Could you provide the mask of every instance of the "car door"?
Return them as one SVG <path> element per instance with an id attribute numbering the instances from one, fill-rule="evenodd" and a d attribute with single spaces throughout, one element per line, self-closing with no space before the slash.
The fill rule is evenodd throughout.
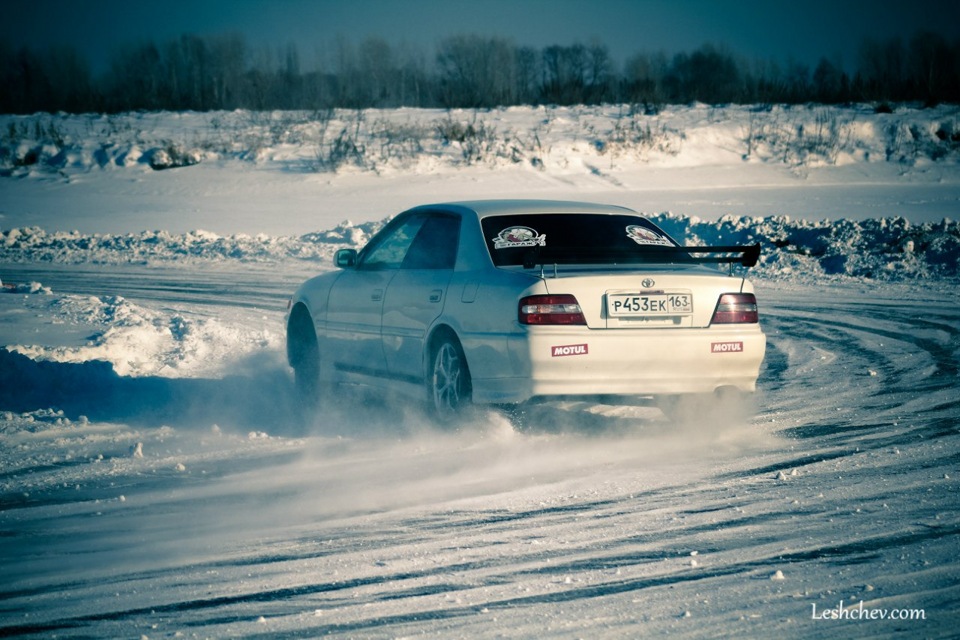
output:
<path id="1" fill-rule="evenodd" d="M 442 311 L 455 264 L 460 233 L 460 216 L 437 213 L 431 215 L 421 227 L 400 268 L 388 285 L 383 307 L 382 341 L 388 370 L 392 378 L 420 384 L 423 376 L 422 356 L 427 332 Z"/>
<path id="2" fill-rule="evenodd" d="M 345 269 L 331 289 L 329 297 L 326 330 L 326 352 L 336 370 L 343 374 L 353 374 L 369 377 L 385 377 L 387 372 L 381 336 L 383 306 L 388 287 L 399 271 L 410 247 L 426 219 L 424 214 L 397 217 L 360 252 L 356 267 Z"/>

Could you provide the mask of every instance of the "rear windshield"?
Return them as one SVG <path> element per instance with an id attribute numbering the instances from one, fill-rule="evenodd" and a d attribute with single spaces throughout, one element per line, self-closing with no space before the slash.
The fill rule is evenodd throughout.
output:
<path id="1" fill-rule="evenodd" d="M 572 264 L 630 264 L 689 260 L 689 254 L 673 252 L 667 248 L 679 246 L 666 233 L 642 217 L 618 214 L 512 214 L 484 217 L 481 222 L 488 250 L 496 266 L 524 266 L 529 268 L 543 263 Z"/>

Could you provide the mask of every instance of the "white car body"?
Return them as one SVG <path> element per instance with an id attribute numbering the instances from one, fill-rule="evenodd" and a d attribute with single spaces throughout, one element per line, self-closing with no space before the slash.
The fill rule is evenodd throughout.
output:
<path id="1" fill-rule="evenodd" d="M 734 389 L 746 393 L 755 391 L 766 342 L 758 322 L 752 284 L 742 276 L 694 261 L 673 239 L 636 213 L 620 207 L 582 203 L 519 200 L 468 202 L 419 206 L 396 216 L 361 252 L 339 251 L 340 269 L 308 280 L 293 295 L 288 319 L 288 356 L 302 390 L 310 395 L 337 383 L 360 384 L 431 400 L 437 414 L 453 413 L 463 404 L 514 404 L 557 397 L 608 396 L 684 396 Z M 583 240 L 593 248 L 580 256 L 575 231 L 583 220 L 600 237 Z M 444 371 L 441 343 L 448 343 L 451 372 Z M 442 384 L 456 384 L 455 397 L 443 400 Z M 639 265 L 634 257 L 618 258 L 634 250 L 645 256 Z"/>

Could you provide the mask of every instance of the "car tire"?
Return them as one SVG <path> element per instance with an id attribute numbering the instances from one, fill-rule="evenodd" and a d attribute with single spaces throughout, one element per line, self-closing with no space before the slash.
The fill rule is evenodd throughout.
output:
<path id="1" fill-rule="evenodd" d="M 319 354 L 315 343 L 312 348 L 307 347 L 301 359 L 294 368 L 295 389 L 299 403 L 306 411 L 314 411 L 318 408 L 320 400 L 319 395 Z"/>
<path id="2" fill-rule="evenodd" d="M 289 358 L 294 371 L 294 379 L 295 391 L 300 408 L 305 417 L 312 418 L 315 414 L 320 404 L 320 384 L 319 380 L 320 362 L 320 356 L 317 338 L 308 314 L 304 312 L 295 314 L 291 319 L 288 329 Z"/>
<path id="3" fill-rule="evenodd" d="M 471 386 L 469 368 L 461 345 L 455 337 L 447 334 L 434 341 L 434 346 L 431 350 L 430 366 L 427 378 L 428 408 L 431 415 L 442 424 L 452 424 L 462 417 L 464 412 L 471 404 Z"/>

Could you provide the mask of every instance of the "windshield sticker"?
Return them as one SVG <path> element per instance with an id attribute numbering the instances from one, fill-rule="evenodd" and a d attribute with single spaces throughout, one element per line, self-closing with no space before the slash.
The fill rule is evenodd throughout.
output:
<path id="1" fill-rule="evenodd" d="M 546 246 L 546 234 L 538 234 L 535 230 L 528 227 L 517 226 L 502 230 L 493 240 L 495 249 L 520 248 L 525 247 Z"/>
<path id="2" fill-rule="evenodd" d="M 639 245 L 650 245 L 673 246 L 671 242 L 666 238 L 654 231 L 645 227 L 638 225 L 628 225 L 626 228 L 627 236 Z"/>

